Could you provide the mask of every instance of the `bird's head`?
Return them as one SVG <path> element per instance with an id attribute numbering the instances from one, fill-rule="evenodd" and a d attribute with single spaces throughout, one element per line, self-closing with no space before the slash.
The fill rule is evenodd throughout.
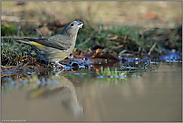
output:
<path id="1" fill-rule="evenodd" d="M 82 27 L 84 23 L 82 20 L 78 20 L 70 22 L 64 27 L 64 28 L 61 33 L 61 34 L 68 35 L 70 37 L 75 37 L 77 34 L 79 29 L 82 28 Z"/>

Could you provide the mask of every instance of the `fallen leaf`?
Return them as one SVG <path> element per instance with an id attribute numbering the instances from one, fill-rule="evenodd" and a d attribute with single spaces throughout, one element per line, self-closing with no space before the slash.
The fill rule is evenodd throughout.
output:
<path id="1" fill-rule="evenodd" d="M 157 17 L 156 13 L 152 11 L 146 14 L 146 16 L 147 18 L 152 19 Z"/>
<path id="2" fill-rule="evenodd" d="M 4 22 L 3 25 L 8 28 L 9 26 L 10 28 L 10 24 L 8 22 Z"/>
<path id="3" fill-rule="evenodd" d="M 102 49 L 98 49 L 92 52 L 88 52 L 83 54 L 80 54 L 79 56 L 77 55 L 73 55 L 77 58 L 88 58 L 86 59 L 94 58 L 96 55 L 97 57 L 97 55 L 101 50 Z"/>
<path id="4" fill-rule="evenodd" d="M 41 27 L 37 29 L 36 28 L 36 33 L 38 33 L 42 35 L 43 36 L 51 35 L 52 31 L 47 28 L 49 27 Z"/>
<path id="5" fill-rule="evenodd" d="M 107 52 L 100 54 L 96 54 L 94 58 L 99 58 L 110 59 L 119 61 L 119 58 L 116 56 L 108 52 Z"/>

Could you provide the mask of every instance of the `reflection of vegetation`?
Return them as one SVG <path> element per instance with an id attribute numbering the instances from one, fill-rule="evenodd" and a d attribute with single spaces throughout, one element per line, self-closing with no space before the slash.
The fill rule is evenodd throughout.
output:
<path id="1" fill-rule="evenodd" d="M 147 71 L 155 71 L 158 67 L 160 63 L 161 62 L 153 62 L 149 60 L 147 63 L 143 64 L 136 64 L 138 65 L 133 64 L 125 66 L 122 64 L 116 64 L 116 66 L 110 67 L 105 67 L 107 68 L 102 67 L 101 66 L 100 71 L 94 72 L 96 71 L 86 69 L 82 69 L 75 71 L 65 71 L 58 74 L 64 76 L 75 84 L 78 85 L 85 83 L 91 83 L 96 81 L 95 79 L 101 80 L 101 82 L 113 83 L 122 82 L 123 80 L 127 80 L 127 78 L 132 77 L 137 77 Z M 42 85 L 51 84 L 51 83 L 48 83 L 48 81 L 52 81 L 52 83 L 53 84 L 60 80 L 56 80 L 58 77 L 51 78 L 48 76 L 55 75 L 53 74 L 57 75 L 57 72 L 55 71 L 51 71 L 45 70 L 47 71 L 37 71 L 37 73 L 35 72 L 28 72 L 20 76 L 14 75 L 5 75 L 1 77 L 2 85 L 2 89 L 7 88 L 11 89 L 15 87 L 23 87 L 29 84 L 29 87 L 36 90 L 40 87 L 40 83 Z M 41 83 L 41 81 L 43 81 L 42 84 Z M 58 87 L 57 84 L 56 87 Z"/>
<path id="2" fill-rule="evenodd" d="M 57 100 L 59 97 L 59 102 L 60 100 L 62 104 L 67 110 L 71 110 L 74 114 L 75 116 L 79 116 L 83 114 L 83 107 L 79 104 L 75 90 L 75 87 L 74 87 L 72 82 L 67 79 L 63 76 L 53 76 L 55 75 L 42 76 L 34 75 L 34 74 L 28 79 L 25 77 L 21 77 L 21 80 L 13 80 L 12 77 L 8 76 L 9 77 L 4 77 L 3 80 L 4 81 L 1 87 L 4 92 L 8 90 L 12 90 L 15 88 L 28 88 L 25 93 L 27 99 L 32 99 L 56 97 Z M 63 93 L 63 89 L 68 89 L 70 90 L 65 96 L 64 94 L 66 93 Z"/>
<path id="3" fill-rule="evenodd" d="M 116 84 L 120 82 L 123 82 L 127 80 L 127 76 L 129 73 L 129 71 L 125 71 L 117 70 L 116 66 L 115 68 L 111 68 L 109 67 L 105 68 L 101 67 L 100 70 L 101 71 L 96 74 L 98 74 L 97 78 L 100 82 L 101 85 L 106 84 L 104 83 L 111 84 Z"/>
<path id="4" fill-rule="evenodd" d="M 128 66 L 124 66 L 120 64 L 119 65 L 119 66 L 111 68 L 112 67 L 107 67 L 105 68 L 101 67 L 100 70 L 101 71 L 97 73 L 97 78 L 101 80 L 103 82 L 112 83 L 123 82 L 120 80 L 127 80 L 127 78 L 131 77 L 135 77 L 142 76 L 140 75 L 148 70 L 149 71 L 155 71 L 159 65 L 159 62 L 153 62 L 149 61 L 148 63 L 144 64 L 131 65 L 129 64 Z"/>
<path id="5" fill-rule="evenodd" d="M 15 88 L 15 87 L 19 88 L 27 86 L 29 83 L 28 78 L 25 76 L 20 79 L 17 79 L 15 74 L 14 76 L 12 75 L 13 76 L 10 75 L 8 76 L 1 77 L 1 85 L 2 83 L 1 88 L 3 90 L 8 90 L 6 89 L 11 90 Z"/>
<path id="6" fill-rule="evenodd" d="M 114 70 L 110 70 L 110 68 L 108 67 L 104 69 L 102 66 L 100 69 L 100 73 L 98 73 L 98 77 L 96 78 L 100 78 L 107 79 L 107 83 L 108 82 L 114 81 L 115 83 L 119 80 L 117 79 L 121 79 L 125 80 L 127 76 L 127 73 L 128 75 L 129 71 L 118 71 L 116 67 Z"/>

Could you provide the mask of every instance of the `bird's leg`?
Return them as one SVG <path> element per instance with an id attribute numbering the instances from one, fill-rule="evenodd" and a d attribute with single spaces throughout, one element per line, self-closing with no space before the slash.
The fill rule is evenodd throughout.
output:
<path id="1" fill-rule="evenodd" d="M 55 64 L 56 64 L 64 68 L 66 67 L 58 62 L 55 62 Z"/>
<path id="2" fill-rule="evenodd" d="M 73 55 L 69 55 L 68 57 L 70 61 L 69 60 L 70 64 L 69 62 L 70 69 L 72 67 L 72 63 L 74 60 L 74 59 Z"/>
<path id="3" fill-rule="evenodd" d="M 65 66 L 57 62 L 55 62 L 54 67 L 54 71 L 57 71 L 57 67 L 62 67 L 63 68 L 62 71 L 64 70 Z M 56 67 L 56 65 L 57 65 L 57 66 Z"/>

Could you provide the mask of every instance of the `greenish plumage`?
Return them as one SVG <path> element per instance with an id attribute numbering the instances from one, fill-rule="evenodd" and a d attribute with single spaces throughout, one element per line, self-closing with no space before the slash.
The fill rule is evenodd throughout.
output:
<path id="1" fill-rule="evenodd" d="M 84 22 L 80 20 L 76 20 L 78 21 L 73 21 L 68 23 L 61 32 L 61 33 L 54 36 L 48 37 L 50 38 L 34 39 L 26 38 L 16 41 L 22 42 L 26 44 L 31 45 L 38 53 L 41 59 L 42 59 L 48 62 L 54 62 L 59 65 L 64 66 L 58 63 L 59 61 L 64 59 L 68 56 L 69 56 L 72 51 L 73 51 L 75 45 L 77 34 L 80 27 L 81 29 L 84 23 Z"/>

